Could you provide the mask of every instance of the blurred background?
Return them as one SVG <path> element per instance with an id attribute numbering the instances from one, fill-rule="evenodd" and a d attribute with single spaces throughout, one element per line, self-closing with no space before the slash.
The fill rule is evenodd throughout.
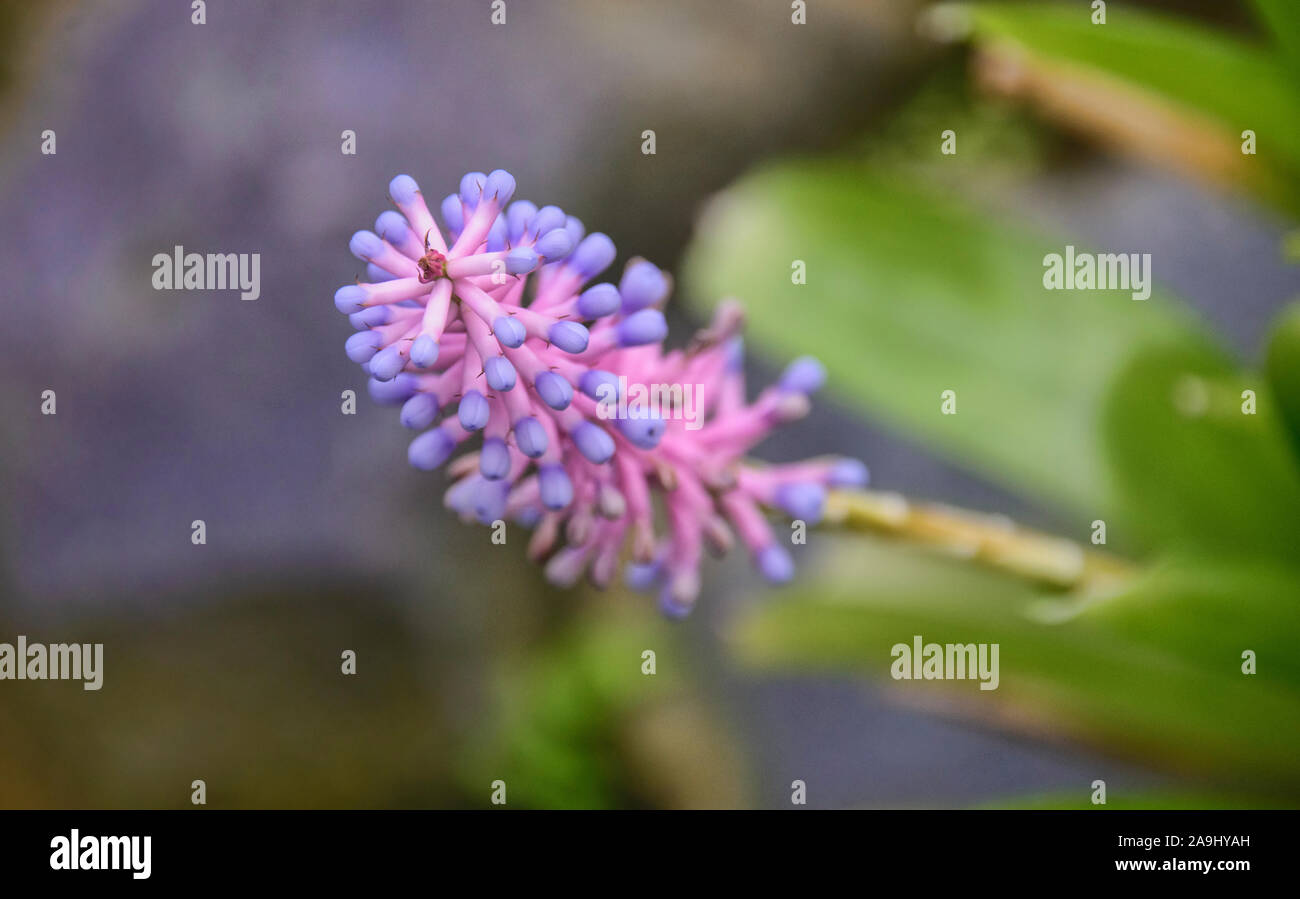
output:
<path id="1" fill-rule="evenodd" d="M 1106 780 L 1109 807 L 1296 806 L 1300 801 L 1300 573 L 1300 318 L 1288 304 L 1300 293 L 1300 7 L 1286 0 L 1110 2 L 1102 25 L 1090 4 L 809 0 L 805 12 L 785 0 L 505 0 L 506 24 L 493 25 L 491 2 L 209 2 L 200 26 L 188 1 L 0 3 L 0 195 L 6 215 L 0 406 L 0 641 L 103 642 L 104 689 L 86 693 L 78 683 L 0 682 L 0 807 L 188 807 L 192 780 L 206 781 L 210 807 L 487 807 L 492 780 L 507 781 L 510 807 L 791 807 L 791 781 L 805 781 L 808 807 L 1092 806 L 1093 780 Z M 740 553 L 707 564 L 700 606 L 686 623 L 663 622 L 647 596 L 548 588 L 516 532 L 503 549 L 441 508 L 444 476 L 411 470 L 395 412 L 369 402 L 331 294 L 357 274 L 346 241 L 387 206 L 387 180 L 405 171 L 439 197 L 467 170 L 509 169 L 527 199 L 557 203 L 616 240 L 622 261 L 638 254 L 679 275 L 669 318 L 679 346 L 724 295 L 748 307 L 753 387 L 800 353 L 819 355 L 831 376 L 813 414 L 759 448 L 773 462 L 832 452 L 864 458 L 877 489 L 1003 516 L 1104 553 L 1122 577 L 1050 586 L 883 534 L 831 528 L 813 531 L 789 589 L 766 588 Z M 889 680 L 890 645 L 928 640 L 1001 643 L 1001 687 Z M 1156 292 L 1143 304 L 1120 292 L 1045 292 L 1042 257 L 1064 249 L 1151 254 Z M 262 294 L 153 291 L 151 257 L 178 244 L 193 252 L 261 253 Z M 959 415 L 939 416 L 939 393 L 958 392 Z M 339 413 L 343 390 L 359 391 L 357 415 Z M 791 284 L 791 260 L 807 262 L 807 285 Z M 340 674 L 342 651 L 357 653 L 357 675 Z M 207 545 L 191 545 L 193 520 L 206 521 Z M 643 650 L 657 652 L 657 674 L 641 675 Z M 46 389 L 57 391 L 57 415 L 40 413 Z M 356 132 L 356 155 L 340 153 L 342 131 Z M 1092 546 L 1095 520 L 1107 522 L 1107 545 Z M 1258 674 L 1242 674 L 1244 651 L 1257 653 Z"/>

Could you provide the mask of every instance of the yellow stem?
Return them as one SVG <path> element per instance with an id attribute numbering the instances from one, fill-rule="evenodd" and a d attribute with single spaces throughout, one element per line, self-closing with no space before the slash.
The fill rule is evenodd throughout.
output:
<path id="1" fill-rule="evenodd" d="M 1084 547 L 1073 541 L 1021 528 L 1005 516 L 985 514 L 934 503 L 916 503 L 894 492 L 832 490 L 826 504 L 825 524 L 849 529 L 878 533 L 904 540 L 1060 589 L 1079 590 L 1107 589 L 1137 572 L 1133 564 Z"/>

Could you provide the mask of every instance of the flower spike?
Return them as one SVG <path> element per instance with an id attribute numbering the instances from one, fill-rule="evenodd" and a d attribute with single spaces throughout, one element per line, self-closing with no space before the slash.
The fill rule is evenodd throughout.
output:
<path id="1" fill-rule="evenodd" d="M 667 323 L 660 308 L 671 291 L 672 278 L 645 259 L 633 258 L 615 282 L 590 285 L 617 257 L 614 243 L 558 208 L 515 199 L 515 178 L 498 170 L 468 173 L 439 206 L 440 228 L 414 179 L 400 174 L 388 186 L 395 208 L 378 215 L 374 231 L 358 231 L 349 242 L 370 280 L 339 288 L 333 300 L 355 329 L 344 350 L 369 376 L 369 394 L 380 404 L 399 405 L 401 425 L 420 432 L 409 445 L 411 465 L 427 471 L 446 466 L 460 445 L 482 433 L 481 449 L 450 462 L 446 504 L 464 518 L 488 524 L 507 518 L 535 530 L 528 555 L 542 561 L 549 580 L 568 586 L 585 574 L 600 587 L 609 585 L 628 556 L 624 581 L 637 589 L 658 590 L 660 608 L 672 618 L 687 614 L 699 594 L 701 546 L 722 554 L 738 539 L 747 547 L 760 574 L 776 584 L 792 578 L 794 561 L 767 521 L 771 510 L 814 524 L 822 518 L 829 488 L 864 486 L 868 471 L 856 459 L 830 458 L 766 467 L 746 460 L 746 453 L 773 429 L 805 414 L 826 373 L 814 358 L 796 359 L 777 382 L 748 403 L 743 382 L 740 307 L 726 302 L 685 350 L 664 351 Z"/>

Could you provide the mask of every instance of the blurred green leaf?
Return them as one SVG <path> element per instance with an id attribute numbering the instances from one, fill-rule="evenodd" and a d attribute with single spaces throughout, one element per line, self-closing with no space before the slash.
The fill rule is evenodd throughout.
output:
<path id="1" fill-rule="evenodd" d="M 1281 421 L 1289 436 L 1295 456 L 1300 459 L 1300 303 L 1294 303 L 1284 310 L 1277 320 L 1270 335 L 1266 354 L 1265 369 Z"/>
<path id="2" fill-rule="evenodd" d="M 1293 76 L 1300 75 L 1300 5 L 1293 0 L 1252 0 L 1260 18 L 1268 29 L 1280 53 L 1290 66 Z"/>
<path id="3" fill-rule="evenodd" d="M 1253 650 L 1267 668 L 1263 682 L 1300 691 L 1300 656 L 1294 652 L 1295 635 L 1300 633 L 1300 573 L 1295 568 L 1269 561 L 1247 560 L 1229 563 L 1217 557 L 1171 557 L 1121 596 L 1086 607 L 1079 617 L 1117 639 L 1177 657 L 1187 664 L 1212 672 L 1229 672 L 1239 679 L 1243 650 Z"/>
<path id="4" fill-rule="evenodd" d="M 472 746 L 465 760 L 465 786 L 486 795 L 487 785 L 497 778 L 507 781 L 510 805 L 540 808 L 610 808 L 633 801 L 627 782 L 611 757 L 617 719 L 680 683 L 670 672 L 651 678 L 642 677 L 639 668 L 641 650 L 648 645 L 663 647 L 669 639 L 659 622 L 646 618 L 628 621 L 599 618 L 580 621 L 571 631 L 519 659 L 500 673 L 493 724 Z"/>
<path id="5" fill-rule="evenodd" d="M 1099 597 L 1059 624 L 1042 623 L 1032 612 L 1046 599 L 1022 583 L 954 561 L 938 560 L 882 541 L 839 538 L 818 579 L 805 580 L 740 623 L 732 636 L 739 657 L 753 664 L 827 670 L 853 670 L 879 679 L 901 698 L 1036 735 L 1067 736 L 1180 774 L 1194 774 L 1227 790 L 1280 789 L 1293 802 L 1300 794 L 1300 761 L 1293 750 L 1300 735 L 1300 674 L 1288 642 L 1300 627 L 1296 572 L 1276 567 L 1169 564 L 1132 583 L 1121 596 Z M 910 642 L 918 634 L 927 642 L 1000 643 L 1000 686 L 983 692 L 974 681 L 891 681 L 891 646 Z M 1243 675 L 1241 653 L 1248 648 L 1258 652 L 1258 674 Z"/>
<path id="6" fill-rule="evenodd" d="M 731 750 L 729 739 L 711 720 L 710 712 L 687 688 L 676 632 L 644 604 L 618 606 L 614 597 L 602 596 L 602 608 L 578 619 L 560 635 L 513 660 L 500 671 L 490 714 L 462 760 L 461 777 L 467 796 L 487 797 L 490 783 L 498 778 L 507 782 L 509 806 L 526 808 L 731 807 L 744 803 L 743 764 Z M 657 653 L 657 672 L 653 677 L 642 674 L 642 653 L 649 648 Z M 707 754 L 691 749 L 707 745 Z"/>
<path id="7" fill-rule="evenodd" d="M 1300 131 L 1294 124 L 1300 117 L 1300 99 L 1293 90 L 1287 65 L 1266 48 L 1174 16 L 1113 6 L 1104 26 L 1092 25 L 1089 12 L 1072 5 L 1033 3 L 969 4 L 976 40 L 1009 40 L 1046 59 L 1088 67 L 1134 85 L 1216 120 L 1235 141 L 1243 129 L 1254 129 L 1265 144 L 1272 144 L 1293 171 L 1300 167 Z M 1290 9 L 1279 8 L 1269 17 L 1280 25 L 1295 16 L 1293 2 L 1282 0 Z"/>
<path id="8" fill-rule="evenodd" d="M 958 197 L 995 195 L 1013 190 L 1027 179 L 1048 174 L 1054 159 L 1060 156 L 1066 143 L 1059 131 L 1024 108 L 972 90 L 967 61 L 956 56 L 931 74 L 890 117 L 862 137 L 854 149 L 886 178 L 900 177 Z M 950 156 L 936 153 L 938 125 L 959 135 L 959 152 Z"/>
<path id="9" fill-rule="evenodd" d="M 1116 370 L 1139 344 L 1156 336 L 1210 352 L 1208 340 L 1186 312 L 1156 295 L 1142 303 L 1119 291 L 1047 291 L 1042 284 L 1044 256 L 1065 246 L 981 217 L 923 191 L 879 179 L 869 168 L 854 163 L 820 161 L 767 169 L 747 178 L 714 202 L 705 215 L 685 266 L 689 297 L 739 296 L 747 305 L 750 338 L 779 358 L 811 352 L 828 365 L 831 386 L 878 418 L 1014 488 L 1067 504 L 1092 520 L 1114 505 L 1094 425 L 1103 392 Z M 958 415 L 940 415 L 941 392 L 956 391 Z M 807 284 L 792 284 L 792 260 L 807 262 Z"/>
<path id="10" fill-rule="evenodd" d="M 1220 559 L 1232 556 L 1269 556 L 1280 559 L 1295 559 L 1295 535 L 1300 532 L 1300 472 L 1292 460 L 1264 378 L 1239 374 L 1215 356 L 1166 346 L 1152 349 L 1133 360 L 1117 378 L 1105 406 L 1101 425 L 1111 466 L 1125 504 L 1126 517 L 1148 540 L 1161 541 L 1184 552 L 1206 552 Z M 1255 414 L 1245 414 L 1247 389 L 1255 392 Z"/>

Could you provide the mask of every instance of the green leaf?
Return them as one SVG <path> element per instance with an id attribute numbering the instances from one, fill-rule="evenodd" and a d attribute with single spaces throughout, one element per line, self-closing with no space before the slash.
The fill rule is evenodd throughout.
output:
<path id="1" fill-rule="evenodd" d="M 1238 140 L 1241 130 L 1252 129 L 1260 136 L 1262 156 L 1270 155 L 1270 144 L 1293 175 L 1300 169 L 1300 131 L 1294 124 L 1300 117 L 1300 104 L 1287 63 L 1269 49 L 1173 16 L 1112 6 L 1105 26 L 1093 25 L 1088 11 L 1077 6 L 1034 3 L 969 4 L 976 41 L 1011 41 L 1040 58 L 1091 69 L 1154 94 L 1189 111 L 1208 117 L 1222 128 L 1226 137 Z M 1293 2 L 1281 0 L 1293 10 L 1268 16 L 1280 25 L 1295 16 Z"/>
<path id="2" fill-rule="evenodd" d="M 750 338 L 777 359 L 810 352 L 827 364 L 832 389 L 878 418 L 998 481 L 1037 497 L 1057 501 L 1093 520 L 1114 505 L 1095 426 L 1103 390 L 1136 346 L 1156 336 L 1190 346 L 1209 347 L 1208 340 L 1186 312 L 1156 295 L 1140 303 L 1121 291 L 1050 291 L 1043 288 L 1044 255 L 1063 252 L 1066 245 L 988 220 L 923 191 L 879 179 L 871 169 L 851 162 L 820 161 L 763 170 L 721 196 L 707 211 L 686 262 L 687 295 L 708 302 L 733 294 L 747 305 Z M 940 415 L 941 393 L 956 391 L 957 415 Z M 807 284 L 792 284 L 792 260 L 806 262 Z"/>
<path id="3" fill-rule="evenodd" d="M 1279 417 L 1288 434 L 1297 457 L 1300 458 L 1300 303 L 1295 303 L 1284 310 L 1273 327 L 1267 348 L 1265 370 L 1277 407 Z"/>
<path id="4" fill-rule="evenodd" d="M 1125 502 L 1125 517 L 1148 541 L 1169 543 L 1184 552 L 1203 552 L 1216 558 L 1249 557 L 1295 558 L 1295 535 L 1300 532 L 1300 474 L 1289 452 L 1271 392 L 1262 377 L 1238 373 L 1214 356 L 1166 346 L 1153 348 L 1134 359 L 1115 380 L 1100 424 L 1116 483 Z M 1246 391 L 1253 391 L 1254 414 L 1247 414 L 1251 400 Z"/>
<path id="5" fill-rule="evenodd" d="M 729 734 L 714 721 L 714 712 L 693 687 L 678 633 L 646 603 L 618 602 L 602 595 L 592 608 L 554 636 L 503 662 L 474 734 L 466 745 L 458 768 L 466 795 L 479 804 L 489 783 L 499 778 L 509 783 L 509 807 L 539 808 L 690 807 L 731 807 L 745 802 L 745 765 Z M 643 654 L 651 647 L 658 656 L 655 676 L 643 673 Z"/>
<path id="6" fill-rule="evenodd" d="M 644 678 L 639 671 L 640 653 L 645 646 L 671 647 L 672 635 L 649 615 L 598 615 L 584 619 L 557 639 L 514 661 L 499 674 L 495 720 L 472 741 L 463 761 L 464 781 L 476 790 L 500 777 L 512 785 L 511 803 L 531 808 L 605 808 L 631 801 L 624 762 L 608 748 L 618 721 L 635 709 L 681 687 L 681 678 L 669 671 L 662 677 Z"/>
<path id="7" fill-rule="evenodd" d="M 1300 5 L 1293 0 L 1253 0 L 1258 15 L 1270 32 L 1280 53 L 1290 66 L 1293 76 L 1300 75 Z"/>
<path id="8" fill-rule="evenodd" d="M 1300 668 L 1288 646 L 1300 627 L 1296 571 L 1267 565 L 1170 564 L 1135 580 L 1119 595 L 1097 598 L 1063 623 L 1048 624 L 1029 613 L 1045 599 L 1023 584 L 957 561 L 941 560 L 875 539 L 836 538 L 817 579 L 805 579 L 740 622 L 730 638 L 739 658 L 752 665 L 853 671 L 876 678 L 900 699 L 1037 736 L 1065 737 L 1174 772 L 1196 775 L 1229 790 L 1266 788 L 1295 800 L 1300 794 L 1300 759 L 1293 750 L 1300 735 Z M 975 681 L 891 680 L 892 645 L 911 642 L 916 634 L 931 643 L 999 643 L 999 687 L 983 692 Z M 1248 648 L 1257 652 L 1258 674 L 1243 674 L 1241 653 Z"/>
<path id="9" fill-rule="evenodd" d="M 1300 656 L 1294 652 L 1295 635 L 1300 633 L 1300 573 L 1294 568 L 1267 561 L 1245 560 L 1229 562 L 1206 557 L 1170 558 L 1120 597 L 1096 603 L 1079 616 L 1087 625 L 1100 628 L 1116 639 L 1175 656 L 1186 664 L 1212 672 L 1231 671 L 1234 680 L 1241 677 L 1242 652 L 1251 649 L 1262 662 L 1264 682 L 1282 684 L 1291 689 L 1300 689 Z"/>

